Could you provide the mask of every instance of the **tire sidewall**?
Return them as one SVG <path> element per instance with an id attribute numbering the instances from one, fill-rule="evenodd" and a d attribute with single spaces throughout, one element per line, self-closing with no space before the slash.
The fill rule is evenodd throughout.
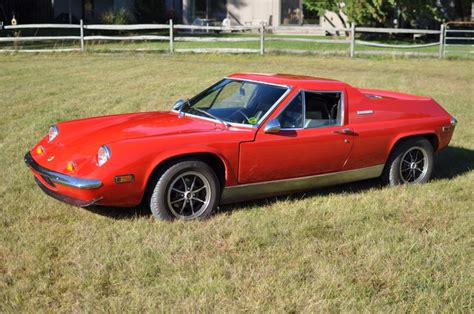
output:
<path id="1" fill-rule="evenodd" d="M 383 176 L 384 181 L 390 185 L 394 185 L 409 184 L 401 178 L 400 171 L 400 166 L 402 162 L 402 158 L 407 151 L 413 148 L 417 148 L 425 151 L 427 156 L 426 155 L 427 170 L 422 179 L 415 183 L 426 183 L 431 177 L 434 166 L 434 151 L 433 147 L 429 141 L 423 138 L 418 137 L 416 138 L 408 139 L 401 142 L 397 144 L 392 153 L 386 166 L 385 172 Z"/>
<path id="2" fill-rule="evenodd" d="M 183 173 L 190 171 L 200 172 L 209 182 L 211 191 L 211 195 L 209 203 L 203 212 L 197 217 L 191 219 L 204 219 L 209 217 L 217 206 L 220 199 L 220 185 L 217 176 L 211 167 L 204 162 L 193 160 L 188 160 L 175 163 L 165 170 L 157 182 L 154 188 L 149 201 L 151 212 L 157 218 L 161 220 L 166 220 L 170 221 L 176 219 L 189 220 L 181 217 L 176 217 L 168 207 L 167 200 L 167 196 L 170 185 L 176 177 Z"/>

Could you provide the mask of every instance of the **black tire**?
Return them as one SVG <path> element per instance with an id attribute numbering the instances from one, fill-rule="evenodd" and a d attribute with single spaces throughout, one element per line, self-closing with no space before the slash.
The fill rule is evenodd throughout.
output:
<path id="1" fill-rule="evenodd" d="M 202 161 L 194 160 L 184 160 L 171 165 L 163 171 L 161 176 L 155 180 L 156 184 L 152 188 L 149 198 L 150 209 L 154 217 L 160 220 L 167 220 L 182 219 L 187 220 L 208 218 L 217 207 L 221 196 L 221 187 L 218 177 L 210 166 Z M 183 201 L 177 201 L 183 197 Z M 192 187 L 196 193 L 191 191 Z M 180 191 L 185 193 L 177 192 Z"/>
<path id="2" fill-rule="evenodd" d="M 381 178 L 384 183 L 392 186 L 413 183 L 426 183 L 431 177 L 434 166 L 434 149 L 430 142 L 426 138 L 420 137 L 414 137 L 403 140 L 396 144 L 392 151 L 386 164 Z M 420 158 L 413 158 L 415 155 L 422 158 L 424 161 L 419 161 Z"/>

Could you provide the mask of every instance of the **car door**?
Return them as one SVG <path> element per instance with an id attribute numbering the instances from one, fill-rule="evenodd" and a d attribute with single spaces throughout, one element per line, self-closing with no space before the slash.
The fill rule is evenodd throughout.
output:
<path id="1" fill-rule="evenodd" d="M 265 126 L 259 129 L 254 142 L 246 142 L 241 144 L 239 166 L 239 183 L 243 184 L 295 178 L 339 171 L 343 168 L 349 156 L 355 134 L 344 123 L 344 115 L 346 104 L 344 97 L 344 91 L 300 91 L 288 103 L 275 118 L 281 126 L 279 133 L 265 133 Z"/>

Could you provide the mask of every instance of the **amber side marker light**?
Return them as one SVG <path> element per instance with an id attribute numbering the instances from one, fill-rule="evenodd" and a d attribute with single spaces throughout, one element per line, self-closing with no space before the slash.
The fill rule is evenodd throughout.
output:
<path id="1" fill-rule="evenodd" d="M 42 155 L 43 154 L 45 150 L 43 146 L 38 146 L 36 149 L 36 153 L 39 155 Z"/>
<path id="2" fill-rule="evenodd" d="M 126 174 L 128 175 L 123 175 L 115 176 L 115 183 L 118 184 L 129 183 L 134 182 L 134 175 L 132 174 Z"/>
<path id="3" fill-rule="evenodd" d="M 67 163 L 66 169 L 67 171 L 72 172 L 75 170 L 75 163 L 72 161 L 71 161 Z"/>

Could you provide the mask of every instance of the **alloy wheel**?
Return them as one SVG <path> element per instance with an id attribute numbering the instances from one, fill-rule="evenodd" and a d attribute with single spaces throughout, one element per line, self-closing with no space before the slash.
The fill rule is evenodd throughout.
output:
<path id="1" fill-rule="evenodd" d="M 175 217 L 182 219 L 193 219 L 199 217 L 206 209 L 211 199 L 211 193 L 212 193 L 208 179 L 200 173 L 195 171 L 189 171 L 180 174 L 173 180 L 169 186 L 167 193 L 167 200 L 168 208 Z"/>
<path id="2" fill-rule="evenodd" d="M 412 147 L 404 153 L 401 159 L 400 166 L 400 177 L 403 183 L 417 183 L 421 181 L 427 173 L 428 169 L 428 157 L 427 153 L 423 148 L 419 147 Z"/>

